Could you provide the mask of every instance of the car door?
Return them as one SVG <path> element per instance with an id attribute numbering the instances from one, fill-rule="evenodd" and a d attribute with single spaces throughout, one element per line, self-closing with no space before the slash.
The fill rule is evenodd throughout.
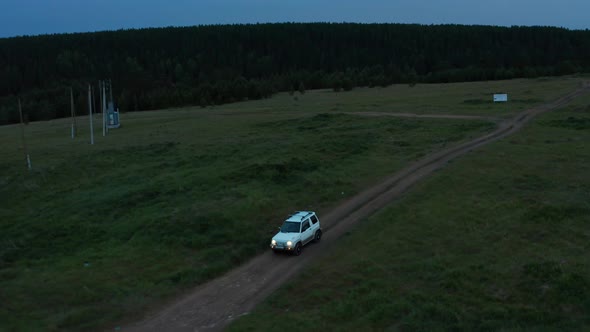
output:
<path id="1" fill-rule="evenodd" d="M 315 234 L 315 231 L 319 229 L 319 221 L 316 215 L 312 215 L 310 219 L 311 223 L 311 227 L 313 231 L 313 234 Z"/>
<path id="2" fill-rule="evenodd" d="M 313 239 L 313 230 L 311 227 L 310 220 L 308 219 L 302 223 L 302 232 L 301 234 L 302 242 L 305 244 L 309 242 Z"/>

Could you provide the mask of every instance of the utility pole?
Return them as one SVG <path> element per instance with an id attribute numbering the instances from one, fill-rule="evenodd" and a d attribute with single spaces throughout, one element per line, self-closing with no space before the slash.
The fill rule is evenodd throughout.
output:
<path id="1" fill-rule="evenodd" d="M 114 103 L 113 94 L 112 81 L 113 80 L 109 79 L 109 87 L 110 97 L 110 101 L 113 105 L 113 111 L 114 109 Z"/>
<path id="2" fill-rule="evenodd" d="M 76 135 L 76 118 L 75 113 L 73 91 L 72 87 L 70 87 L 70 91 L 71 107 L 71 116 L 72 120 L 71 125 L 71 138 L 74 139 Z"/>
<path id="3" fill-rule="evenodd" d="M 103 137 L 106 136 L 107 130 L 107 125 L 106 120 L 107 120 L 106 116 L 104 100 L 104 91 L 103 82 L 99 80 L 99 92 L 100 102 L 102 117 L 102 125 Z"/>
<path id="4" fill-rule="evenodd" d="M 115 105 L 113 95 L 113 90 L 112 81 L 113 80 L 109 79 L 109 80 L 110 100 L 113 106 L 113 113 L 116 113 L 117 120 L 117 124 L 119 127 L 121 119 L 121 115 L 118 108 L 115 107 Z M 115 116 L 114 114 L 113 116 Z"/>
<path id="5" fill-rule="evenodd" d="M 21 126 L 21 136 L 25 158 L 28 170 L 30 171 L 32 170 L 32 166 L 29 153 L 28 152 L 25 136 L 25 131 L 23 117 L 22 108 L 20 98 L 18 100 L 18 105 L 20 118 Z"/>
<path id="6" fill-rule="evenodd" d="M 94 145 L 93 125 L 92 103 L 92 89 L 90 83 L 88 86 L 88 97 L 89 115 L 90 129 L 91 145 Z"/>
<path id="7" fill-rule="evenodd" d="M 92 104 L 93 113 L 96 113 L 97 108 L 96 105 L 95 91 L 94 86 L 93 87 L 90 83 L 91 88 L 91 92 Z"/>
<path id="8" fill-rule="evenodd" d="M 102 84 L 102 93 L 103 101 L 102 99 L 103 107 L 103 111 L 105 114 L 105 121 L 106 119 L 105 126 L 106 131 L 108 134 L 108 116 L 106 96 L 106 81 L 103 81 Z"/>

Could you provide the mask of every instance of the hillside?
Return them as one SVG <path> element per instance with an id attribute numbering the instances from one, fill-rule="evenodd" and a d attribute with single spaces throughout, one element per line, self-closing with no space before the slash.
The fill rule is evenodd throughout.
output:
<path id="1" fill-rule="evenodd" d="M 0 202 L 0 288 L 3 298 L 10 299 L 0 306 L 0 330 L 84 330 L 110 324 L 133 315 L 221 274 L 268 248 L 269 237 L 286 214 L 303 207 L 323 214 L 341 202 L 424 156 L 493 130 L 497 121 L 576 89 L 583 80 L 564 78 L 450 84 L 396 85 L 387 88 L 359 89 L 346 93 L 317 90 L 291 96 L 285 92 L 265 100 L 244 102 L 202 109 L 198 107 L 125 114 L 122 127 L 103 138 L 96 127 L 96 145 L 89 146 L 89 128 L 82 125 L 75 141 L 69 138 L 69 119 L 30 123 L 25 129 L 34 170 L 26 171 L 20 146 L 20 127 L 0 126 Z M 474 117 L 464 119 L 395 117 L 386 115 L 410 112 L 427 115 L 461 114 Z M 513 100 L 508 107 L 491 103 L 490 92 L 507 88 Z M 386 114 L 375 118 L 374 112 Z"/>
<path id="2" fill-rule="evenodd" d="M 449 82 L 490 80 L 559 75 L 590 70 L 590 31 L 578 31 L 549 27 L 509 27 L 445 25 L 369 24 L 285 23 L 275 24 L 202 26 L 179 28 L 165 28 L 8 38 L 0 39 L 0 110 L 0 124 L 17 123 L 16 96 L 22 97 L 25 116 L 31 121 L 59 118 L 69 114 L 69 96 L 66 89 L 74 86 L 77 108 L 82 115 L 86 113 L 86 90 L 89 82 L 95 84 L 100 79 L 113 79 L 115 97 L 122 111 L 145 110 L 187 105 L 212 105 L 238 101 L 265 98 L 279 91 L 292 91 L 324 88 L 348 90 L 358 86 L 386 86 L 394 83 Z"/>

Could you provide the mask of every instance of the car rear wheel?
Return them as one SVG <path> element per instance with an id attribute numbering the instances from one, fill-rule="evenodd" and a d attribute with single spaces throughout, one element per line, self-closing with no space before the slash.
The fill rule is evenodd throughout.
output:
<path id="1" fill-rule="evenodd" d="M 293 255 L 298 256 L 301 254 L 302 248 L 301 243 L 297 243 L 296 247 L 294 248 Z"/>
<path id="2" fill-rule="evenodd" d="M 314 237 L 314 242 L 320 242 L 322 236 L 322 232 L 321 230 L 317 230 Z"/>

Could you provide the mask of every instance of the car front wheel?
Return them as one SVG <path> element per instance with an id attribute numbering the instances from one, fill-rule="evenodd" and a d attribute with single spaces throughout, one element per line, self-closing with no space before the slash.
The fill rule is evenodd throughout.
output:
<path id="1" fill-rule="evenodd" d="M 293 253 L 295 256 L 299 256 L 301 254 L 302 248 L 301 243 L 297 243 L 296 247 L 294 249 Z"/>

